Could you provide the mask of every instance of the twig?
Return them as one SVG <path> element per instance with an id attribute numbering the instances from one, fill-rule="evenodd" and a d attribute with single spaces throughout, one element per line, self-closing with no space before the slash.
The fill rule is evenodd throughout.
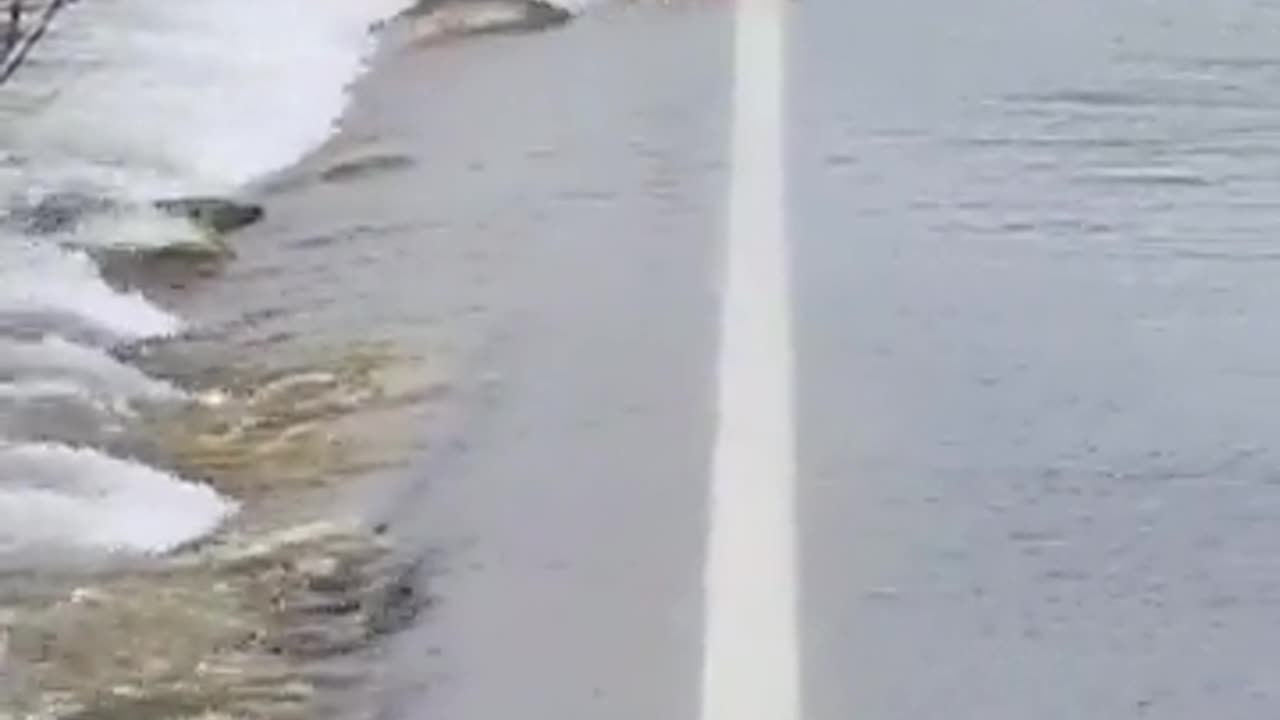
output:
<path id="1" fill-rule="evenodd" d="M 9 49 L 0 68 L 0 85 L 7 83 L 23 63 L 32 49 L 45 33 L 57 13 L 71 2 L 71 0 L 51 0 L 31 30 L 23 35 Z M 23 0 L 12 0 L 16 4 Z"/>

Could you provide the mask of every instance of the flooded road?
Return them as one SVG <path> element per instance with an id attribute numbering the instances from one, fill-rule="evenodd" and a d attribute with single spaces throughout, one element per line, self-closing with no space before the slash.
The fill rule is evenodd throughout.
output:
<path id="1" fill-rule="evenodd" d="M 1006 718 L 1270 716 L 1280 704 L 1276 656 L 1280 489 L 1276 484 L 1280 344 L 1270 329 L 1280 293 L 1274 281 L 1280 190 L 1280 71 L 1274 3 L 1020 3 L 992 1 L 958 7 L 917 1 L 866 14 L 847 3 L 812 3 L 793 17 L 791 188 L 799 334 L 801 506 L 808 717 L 959 717 Z"/>
<path id="2" fill-rule="evenodd" d="M 1280 556 L 1273 397 L 1280 389 L 1280 347 L 1268 327 L 1280 293 L 1273 280 L 1280 180 L 1280 72 L 1274 4 L 917 2 L 891 7 L 832 1 L 792 4 L 786 15 L 784 174 L 794 347 L 796 595 L 800 700 L 803 718 L 1268 717 L 1280 701 L 1273 649 Z M 412 125 L 453 139 L 435 162 L 452 177 L 445 207 L 485 206 L 481 247 L 509 238 L 489 296 L 505 331 L 475 426 L 435 469 L 420 507 L 399 514 L 443 552 L 434 620 L 397 645 L 406 680 L 387 696 L 398 717 L 698 717 L 704 648 L 708 480 L 716 434 L 716 329 L 721 323 L 731 159 L 734 7 L 693 3 L 599 14 L 555 34 L 438 53 L 388 70 L 449 94 L 449 116 L 412 115 Z"/>
<path id="3" fill-rule="evenodd" d="M 0 183 L 14 197 L 89 188 L 119 202 L 219 192 L 262 203 L 265 219 L 231 239 L 232 256 L 201 266 L 108 261 L 182 240 L 156 213 L 125 214 L 67 238 L 5 230 L 0 266 L 0 693 L 0 717 L 499 718 L 730 720 L 1124 718 L 1270 720 L 1280 703 L 1274 632 L 1280 624 L 1280 485 L 1276 475 L 1280 344 L 1270 331 L 1280 212 L 1280 3 L 1261 1 L 902 2 L 892 7 L 837 0 L 570 3 L 581 16 L 544 31 L 456 36 L 481 16 L 529 30 L 508 4 L 468 2 L 383 25 L 402 3 L 357 9 L 334 0 L 308 18 L 309 42 L 269 50 L 298 7 L 279 0 L 265 17 L 128 0 L 105 1 L 49 38 L 65 62 L 38 62 L 0 109 L 7 142 Z M 322 122 L 347 101 L 338 90 L 371 49 L 370 23 L 383 30 L 371 72 L 355 85 L 336 134 Z M 241 60 L 220 63 L 219 36 L 257 43 Z M 138 42 L 118 44 L 96 27 L 134 28 Z M 217 84 L 216 102 L 192 97 L 201 77 Z M 119 115 L 96 134 L 84 122 Z"/>

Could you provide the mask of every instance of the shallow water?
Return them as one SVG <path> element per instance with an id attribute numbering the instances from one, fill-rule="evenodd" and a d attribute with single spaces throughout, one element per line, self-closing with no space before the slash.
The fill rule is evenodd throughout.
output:
<path id="1" fill-rule="evenodd" d="M 346 7 L 320 19 L 309 4 L 296 47 L 276 48 L 274 28 L 298 4 L 282 2 L 234 18 L 205 15 L 226 2 L 187 7 L 102 0 L 89 15 L 70 15 L 41 64 L 2 103 L 10 156 L 0 187 L 17 199 L 70 188 L 128 199 L 243 188 L 269 205 L 267 221 L 230 241 L 238 255 L 207 268 L 129 262 L 103 270 L 103 252 L 188 241 L 189 228 L 145 212 L 110 213 L 64 236 L 19 237 L 0 245 L 0 469 L 0 544 L 172 551 L 163 562 L 124 572 L 51 572 L 55 551 L 15 551 L 0 592 L 26 585 L 31 561 L 45 562 L 41 598 L 0 610 L 0 627 L 12 628 L 29 702 L 52 704 L 41 677 L 82 698 L 106 683 L 126 690 L 102 705 L 118 717 L 184 713 L 193 702 L 258 703 L 243 715 L 289 717 L 324 683 L 299 669 L 319 654 L 346 652 L 369 638 L 257 603 L 355 549 L 379 548 L 382 538 L 362 527 L 332 544 L 277 540 L 366 476 L 397 472 L 405 454 L 467 466 L 468 437 L 433 445 L 430 407 L 443 397 L 509 407 L 506 453 L 487 448 L 503 492 L 461 490 L 493 479 L 475 459 L 439 509 L 394 498 L 393 518 L 424 538 L 469 541 L 476 526 L 497 537 L 492 586 L 474 585 L 476 610 L 450 632 L 481 638 L 501 611 L 513 558 L 562 573 L 581 546 L 610 570 L 623 543 L 598 542 L 629 486 L 649 488 L 616 531 L 653 573 L 679 566 L 696 542 L 673 530 L 655 544 L 652 528 L 695 506 L 701 476 L 660 498 L 652 489 L 684 477 L 641 464 L 619 473 L 616 454 L 635 451 L 584 398 L 562 398 L 560 388 L 634 391 L 641 409 L 682 384 L 642 369 L 654 315 L 706 307 L 700 252 L 717 231 L 687 219 L 712 215 L 719 194 L 722 73 L 695 51 L 714 33 L 689 23 L 683 49 L 631 67 L 588 61 L 624 49 L 649 60 L 650 36 L 603 32 L 539 46 L 497 42 L 427 57 L 368 84 L 340 136 L 327 136 L 377 13 Z M 1275 540 L 1256 504 L 1267 492 L 1274 344 L 1259 328 L 1271 304 L 1276 70 L 1273 3 L 1077 3 L 1042 11 L 1061 32 L 1012 30 L 1007 18 L 1037 13 L 1008 0 L 931 13 L 928 2 L 865 19 L 832 0 L 814 3 L 796 38 L 792 147 L 806 463 L 874 478 L 893 456 L 893 482 L 853 489 L 833 480 L 806 498 L 808 531 L 832 548 L 896 548 L 903 562 L 887 569 L 877 609 L 850 620 L 863 640 L 815 663 L 828 709 L 955 706 L 983 691 L 1035 707 L 1045 701 L 1002 693 L 1011 668 L 1071 708 L 1080 688 L 1124 697 L 1134 652 L 1178 659 L 1152 681 L 1220 674 L 1223 660 L 1179 653 L 1208 639 L 1233 646 L 1231 674 L 1243 684 L 1264 662 L 1258 610 L 1231 597 L 1213 611 L 1231 627 L 1210 638 L 1190 613 L 1157 617 L 1139 609 L 1151 600 L 1198 604 L 1204 576 L 1261 604 L 1270 592 Z M 517 666 L 550 643 L 578 640 L 551 617 L 546 624 L 469 646 L 507 661 L 528 687 L 545 677 Z M 823 618 L 866 605 L 841 554 L 807 593 Z M 639 433 L 694 457 L 701 431 L 684 411 Z M 1082 612 L 1062 614 L 1059 584 L 1102 565 L 1119 573 L 1083 588 Z M 942 635 L 996 651 L 931 665 Z M 705 329 L 694 321 L 652 333 L 693 354 Z M 592 598 L 647 618 L 649 591 Z M 280 547 L 265 564 L 226 561 L 225 547 Z M 977 638 L 989 613 L 1018 618 L 1007 637 Z M 956 591 L 975 578 L 993 582 L 995 609 Z M 582 642 L 581 668 L 608 674 L 598 646 Z M 76 662 L 103 669 L 86 686 L 65 681 Z M 149 616 L 164 618 L 130 644 L 118 632 Z M 1073 678 L 1034 669 L 1069 653 Z M 397 570 L 381 570 L 351 585 L 384 587 Z M 550 493 L 527 477 L 573 475 Z M 1126 580 L 1154 573 L 1172 579 L 1154 590 Z M 960 553 L 975 527 L 989 553 Z M 53 660 L 29 657 L 42 641 L 65 652 Z M 477 696 L 494 696 L 483 672 L 470 676 Z M 324 139 L 299 165 L 262 177 Z M 485 370 L 518 369 L 507 388 Z M 617 256 L 645 267 L 641 275 L 618 270 Z M 996 37 L 1025 65 L 990 50 Z M 298 643 L 261 643 L 271 629 Z M 549 533 L 529 516 L 565 521 Z M 110 116 L 101 134 L 78 129 Z M 566 518 L 560 498 L 582 500 Z M 564 473 L 566 454 L 586 471 Z"/>
<path id="2" fill-rule="evenodd" d="M 29 61 L 5 90 L 0 104 L 4 167 L 0 168 L 0 196 L 13 208 L 54 193 L 87 193 L 132 202 L 201 192 L 228 192 L 287 164 L 329 136 L 345 103 L 346 84 L 355 78 L 374 41 L 370 25 L 399 9 L 403 2 L 258 2 L 247 12 L 241 3 L 172 4 L 146 0 L 87 2 L 62 14 Z M 192 228 L 182 222 L 133 209 L 92 217 L 69 233 L 28 234 L 14 221 L 0 227 L 0 424 L 11 444 L 25 435 L 56 436 L 57 414 L 117 423 L 139 400 L 180 400 L 182 391 L 112 357 L 113 349 L 179 334 L 191 324 L 143 295 L 147 288 L 125 287 L 104 277 L 93 253 L 104 249 L 143 250 L 192 240 Z M 182 495 L 188 483 L 127 458 L 111 458 L 76 447 L 102 437 L 73 427 L 63 446 L 34 445 L 13 451 L 26 453 L 25 465 L 41 468 L 41 476 L 100 476 L 105 463 L 113 469 L 98 491 L 111 495 L 117 489 L 153 514 L 136 515 L 129 522 L 143 535 L 149 523 L 163 539 L 157 549 L 211 530 L 211 523 L 194 517 L 221 517 L 229 504 L 209 490 L 197 497 Z M 77 522 L 47 525 L 44 534 L 68 533 L 72 543 L 115 538 L 121 516 L 44 483 L 41 490 L 47 506 L 77 513 Z M 207 506 L 193 517 L 188 533 L 180 532 L 182 511 L 150 519 L 178 495 Z M 29 480 L 6 475 L 2 491 L 15 499 L 31 493 Z M 5 524 L 11 541 L 20 541 L 23 526 Z M 279 43 L 279 28 L 287 24 L 295 42 Z"/>
<path id="3" fill-rule="evenodd" d="M 264 230 L 231 239 L 209 259 L 155 256 L 155 249 L 208 245 L 208 237 L 190 224 L 149 209 L 150 200 L 203 194 L 268 196 L 267 204 L 288 202 L 287 166 L 332 137 L 348 91 L 376 46 L 374 27 L 407 4 L 406 0 L 170 3 L 156 0 L 99 0 L 66 10 L 14 80 L 0 91 L 0 224 L 0 680 L 0 718 L 13 698 L 38 717 L 173 715 L 201 706 L 241 712 L 243 717 L 290 717 L 302 711 L 321 682 L 300 677 L 294 664 L 356 650 L 365 640 L 336 641 L 351 613 L 333 611 L 305 617 L 256 606 L 261 593 L 283 592 L 300 582 L 297 562 L 323 566 L 381 547 L 369 530 L 333 525 L 293 542 L 279 539 L 290 527 L 332 514 L 339 484 L 389 471 L 415 443 L 413 415 L 447 389 L 450 358 L 366 325 L 351 326 L 328 310 L 360 298 L 333 281 L 290 299 L 291 290 L 319 281 L 317 270 L 340 274 L 343 255 L 327 259 L 315 234 L 361 234 L 334 217 L 270 217 Z M 50 198 L 91 198 L 90 213 L 64 228 L 35 232 L 20 215 Z M 365 175 L 396 171 L 402 157 L 358 155 L 325 159 L 332 169 L 321 181 L 358 185 Z M 251 578 L 246 564 L 224 562 L 227 548 L 253 547 L 263 542 L 280 573 Z M 225 656 L 226 622 L 260 638 L 275 624 L 286 652 L 258 645 Z M 344 590 L 366 599 L 396 579 L 395 564 L 381 563 Z M 310 247 L 308 260 L 277 252 L 282 239 Z M 220 665 L 236 678 L 197 677 L 193 668 Z M 177 664 L 155 676 L 146 658 Z M 265 698 L 259 683 L 277 683 L 279 696 Z M 36 648 L 63 648 L 64 656 L 42 655 Z M 137 624 L 145 617 L 166 619 L 150 628 Z M 239 253 L 235 242 L 264 243 Z M 273 291 L 256 282 L 280 280 Z"/>

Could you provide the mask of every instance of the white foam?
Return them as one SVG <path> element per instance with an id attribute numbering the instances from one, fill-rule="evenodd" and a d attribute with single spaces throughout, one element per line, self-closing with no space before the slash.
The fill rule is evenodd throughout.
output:
<path id="1" fill-rule="evenodd" d="M 190 189 L 223 191 L 286 165 L 328 137 L 347 102 L 346 90 L 374 46 L 370 26 L 408 4 L 403 0 L 213 0 L 178 2 L 170 0 L 100 0 L 81 4 L 67 12 L 43 52 L 50 57 L 81 59 L 73 78 L 64 78 L 59 92 L 24 129 L 24 138 L 68 154 L 150 168 L 174 177 Z"/>
<path id="2" fill-rule="evenodd" d="M 125 428 L 123 423 L 137 416 L 136 408 L 127 400 L 94 393 L 73 381 L 37 379 L 0 383 L 0 437 L 29 441 L 48 441 L 55 439 L 66 442 L 84 443 L 119 435 Z"/>
<path id="3" fill-rule="evenodd" d="M 41 379 L 0 382 L 0 421 L 11 420 L 20 423 L 17 428 L 10 426 L 0 432 L 13 434 L 19 437 L 25 437 L 23 430 L 31 430 L 28 420 L 23 414 L 34 406 L 47 406 L 51 404 L 83 408 L 96 415 L 130 416 L 134 414 L 133 408 L 119 398 L 104 397 L 94 393 L 74 381 L 63 379 Z"/>
<path id="4" fill-rule="evenodd" d="M 214 531 L 237 507 L 207 486 L 189 483 L 172 475 L 92 450 L 35 443 L 0 449 L 0 551 L 10 552 L 41 547 L 157 553 L 162 553 Z"/>
<path id="5" fill-rule="evenodd" d="M 610 0 L 547 0 L 548 4 L 554 5 L 575 14 L 580 14 L 587 11 L 592 6 L 602 4 Z"/>
<path id="6" fill-rule="evenodd" d="M 0 381 L 0 405 L 38 400 L 57 399 L 83 399 L 89 401 L 93 400 L 85 391 L 83 387 L 74 382 L 68 380 L 46 379 L 19 382 L 13 381 Z"/>
<path id="7" fill-rule="evenodd" d="M 87 218 L 65 238 L 66 244 L 72 247 L 135 251 L 155 250 L 170 247 L 212 246 L 209 236 L 193 223 L 184 218 L 177 217 L 153 210 L 144 205 Z"/>
<path id="8" fill-rule="evenodd" d="M 124 364 L 105 351 L 76 344 L 55 336 L 50 336 L 35 342 L 19 342 L 0 339 L 0 379 L 11 381 L 26 380 L 47 384 L 53 382 L 69 383 L 93 395 L 162 401 L 180 399 L 185 395 L 171 384 L 152 378 L 134 367 Z"/>
<path id="9" fill-rule="evenodd" d="M 85 253 L 32 243 L 0 247 L 0 315 L 60 315 L 73 317 L 121 340 L 131 340 L 170 335 L 178 331 L 181 325 L 177 318 L 152 304 L 138 292 L 124 293 L 115 291 L 102 280 L 94 263 Z M 0 241 L 10 241 L 8 237 L 0 236 Z"/>

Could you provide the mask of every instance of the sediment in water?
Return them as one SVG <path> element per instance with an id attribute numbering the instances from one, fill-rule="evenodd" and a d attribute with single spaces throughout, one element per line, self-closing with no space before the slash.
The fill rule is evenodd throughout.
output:
<path id="1" fill-rule="evenodd" d="M 177 555 L 157 567 L 77 586 L 52 604 L 12 604 L 0 613 L 0 668 L 13 709 L 0 710 L 0 718 L 117 718 L 124 720 L 224 717 L 269 720 L 306 717 L 311 700 L 326 686 L 344 681 L 322 662 L 361 653 L 380 636 L 411 622 L 427 602 L 403 576 L 413 567 L 393 560 L 388 545 L 373 533 L 329 523 L 313 523 L 251 537 L 230 536 Z M 347 682 L 360 682 L 358 663 L 346 667 Z"/>
<path id="2" fill-rule="evenodd" d="M 0 592 L 0 624 L 4 638 L 1 694 L 14 699 L 14 718 L 313 718 L 318 695 L 361 682 L 369 664 L 330 661 L 359 658 L 377 638 L 409 623 L 424 606 L 418 564 L 403 557 L 373 529 L 332 520 L 331 500 L 343 484 L 397 462 L 425 429 L 419 424 L 421 409 L 447 393 L 454 367 L 417 338 L 408 347 L 363 345 L 373 320 L 353 328 L 335 305 L 359 306 L 361 287 L 324 287 L 323 280 L 357 274 L 359 252 L 376 253 L 379 247 L 287 247 L 314 232 L 335 232 L 322 217 L 299 229 L 268 214 L 266 227 L 249 229 L 237 260 L 222 259 L 189 276 L 190 257 L 164 257 L 179 279 L 156 274 L 154 266 L 116 252 L 79 251 L 86 259 L 123 258 L 119 273 L 107 273 L 126 297 L 170 300 L 198 329 L 178 334 L 176 327 L 93 342 L 187 392 L 193 399 L 176 407 L 148 408 L 108 445 L 115 454 L 171 469 L 239 501 L 245 510 L 211 539 L 190 542 L 173 554 L 84 574 L 44 573 L 22 593 Z M 415 163 L 410 155 L 394 152 L 369 162 L 335 162 L 311 181 L 352 189 Z M 363 244 L 378 241 L 376 229 L 349 234 Z M 256 274 L 289 279 L 286 283 L 247 281 Z M 210 330 L 210 318 L 230 319 Z M 273 292 L 244 292 L 249 284 Z M 104 335 L 129 325 L 107 326 Z"/>

